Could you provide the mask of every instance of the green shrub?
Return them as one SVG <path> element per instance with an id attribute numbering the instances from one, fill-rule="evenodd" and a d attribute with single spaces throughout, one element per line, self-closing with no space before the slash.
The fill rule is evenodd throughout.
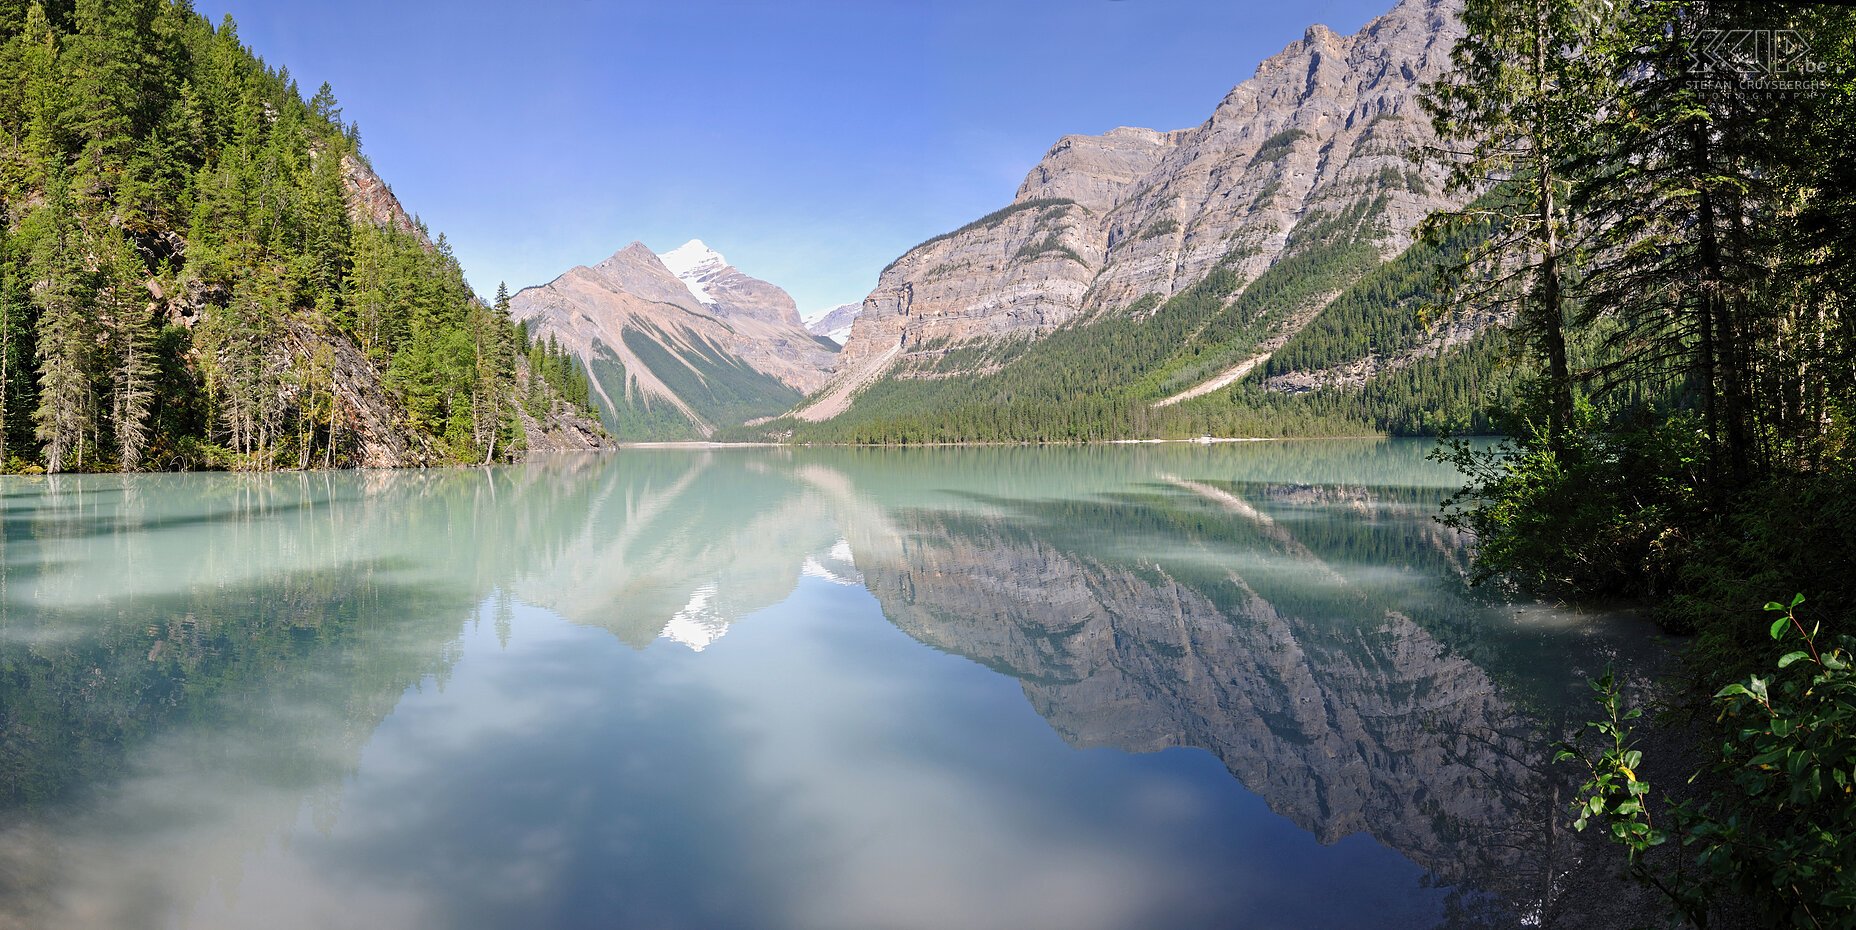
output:
<path id="1" fill-rule="evenodd" d="M 1478 540 L 1477 579 L 1504 577 L 1534 591 L 1584 595 L 1656 595 L 1666 590 L 1687 547 L 1683 532 L 1697 508 L 1693 487 L 1700 454 L 1698 433 L 1685 416 L 1605 433 L 1579 428 L 1556 451 L 1537 422 L 1512 423 L 1506 433 L 1513 437 L 1491 448 L 1458 441 L 1444 443 L 1434 457 L 1457 466 L 1467 477 L 1466 489 L 1451 497 L 1445 523 L 1474 533 Z"/>
<path id="2" fill-rule="evenodd" d="M 1803 594 L 1788 604 L 1768 603 L 1764 609 L 1776 615 L 1767 629 L 1771 640 L 1799 646 L 1777 658 L 1771 671 L 1722 688 L 1712 696 L 1727 733 L 1711 772 L 1719 788 L 1700 800 L 1667 803 L 1666 827 L 1652 821 L 1650 785 L 1637 774 L 1643 755 L 1630 744 L 1628 725 L 1641 711 L 1623 712 L 1615 683 L 1609 675 L 1594 684 L 1606 715 L 1561 747 L 1559 759 L 1584 761 L 1590 774 L 1574 804 L 1576 830 L 1598 823 L 1628 853 L 1631 875 L 1662 890 L 1683 917 L 1702 927 L 1732 893 L 1732 906 L 1765 927 L 1856 927 L 1856 676 L 1848 637 L 1827 649 L 1818 623 L 1807 627 L 1797 614 Z M 1681 854 L 1653 865 L 1646 852 L 1673 839 L 1692 860 L 1692 870 Z"/>

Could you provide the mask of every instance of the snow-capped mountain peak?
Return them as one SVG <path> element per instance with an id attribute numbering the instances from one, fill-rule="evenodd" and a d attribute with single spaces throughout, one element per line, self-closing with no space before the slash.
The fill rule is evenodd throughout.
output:
<path id="1" fill-rule="evenodd" d="M 694 296 L 704 304 L 715 304 L 715 299 L 707 292 L 706 283 L 728 267 L 726 259 L 699 239 L 693 239 L 680 246 L 659 255 L 660 261 L 677 277 L 684 282 Z"/>
<path id="2" fill-rule="evenodd" d="M 853 320 L 862 311 L 862 302 L 842 305 L 828 310 L 816 311 L 805 319 L 807 331 L 814 335 L 827 337 L 842 347 L 847 341 L 850 334 Z"/>

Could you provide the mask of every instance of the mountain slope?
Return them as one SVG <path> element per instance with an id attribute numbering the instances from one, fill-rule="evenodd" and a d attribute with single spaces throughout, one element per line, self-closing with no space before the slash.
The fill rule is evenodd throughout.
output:
<path id="1" fill-rule="evenodd" d="M 553 341 L 584 363 L 591 377 L 592 397 L 610 431 L 624 439 L 643 440 L 698 438 L 717 429 L 780 413 L 823 384 L 835 349 L 805 331 L 792 298 L 778 287 L 742 273 L 697 239 L 660 256 L 636 242 L 596 265 L 576 267 L 546 285 L 525 289 L 511 299 L 511 317 L 528 325 L 532 338 Z"/>
<path id="2" fill-rule="evenodd" d="M 1408 158 L 1435 140 L 1417 101 L 1422 85 L 1442 73 L 1461 28 L 1455 18 L 1456 0 L 1406 0 L 1349 38 L 1317 25 L 1229 93 L 1204 125 L 1172 132 L 1122 128 L 1100 136 L 1066 136 L 1027 176 L 1010 206 L 918 246 L 887 267 L 857 317 L 831 384 L 794 412 L 801 436 L 843 437 L 857 428 L 820 425 L 850 413 L 866 425 L 903 405 L 923 424 L 947 403 L 1012 404 L 1043 394 L 1045 407 L 1095 421 L 1118 409 L 1101 434 L 1145 435 L 1149 422 L 1181 420 L 1175 414 L 1151 415 L 1154 404 L 1191 407 L 1197 398 L 1218 398 L 1264 369 L 1271 356 L 1371 271 L 1407 249 L 1423 216 L 1457 202 L 1444 194 L 1440 169 Z M 971 383 L 1003 372 L 1016 374 L 1014 391 L 982 396 Z M 948 438 L 997 438 L 939 429 Z"/>

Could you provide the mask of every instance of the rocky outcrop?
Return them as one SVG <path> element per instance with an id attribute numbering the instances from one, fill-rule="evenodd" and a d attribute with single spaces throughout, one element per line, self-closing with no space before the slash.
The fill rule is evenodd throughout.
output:
<path id="1" fill-rule="evenodd" d="M 341 166 L 342 178 L 348 197 L 348 205 L 351 218 L 356 222 L 366 222 L 376 226 L 392 228 L 419 239 L 429 247 L 431 243 L 426 230 L 408 213 L 392 190 L 376 173 L 368 162 L 352 154 L 343 154 Z"/>
<path id="2" fill-rule="evenodd" d="M 301 322 L 290 322 L 282 348 L 288 357 L 286 368 L 311 372 L 327 364 L 327 384 L 335 399 L 335 448 L 343 450 L 342 459 L 364 468 L 398 468 L 431 466 L 442 459 L 429 437 L 405 427 L 405 411 L 381 381 L 380 370 L 350 341 L 342 336 L 322 334 Z M 289 382 L 281 389 L 300 393 L 302 386 Z M 299 463 L 305 468 L 318 463 L 306 461 Z"/>
<path id="3" fill-rule="evenodd" d="M 778 287 L 742 273 L 697 240 L 661 257 L 637 242 L 595 265 L 575 267 L 548 284 L 519 291 L 511 300 L 512 317 L 530 322 L 532 338 L 553 340 L 582 360 L 593 377 L 593 394 L 608 428 L 622 438 L 650 439 L 706 436 L 716 428 L 775 413 L 824 383 L 834 356 L 832 348 L 805 331 L 792 298 Z"/>
<path id="4" fill-rule="evenodd" d="M 1505 328 L 1513 323 L 1512 310 L 1486 310 L 1451 317 L 1440 322 L 1415 345 L 1384 352 L 1370 350 L 1363 356 L 1344 363 L 1313 370 L 1291 370 L 1263 379 L 1265 389 L 1281 393 L 1298 394 L 1319 390 L 1359 388 L 1382 373 L 1403 370 L 1425 359 L 1439 358 L 1452 349 L 1469 343 L 1479 334 L 1492 329 Z"/>
<path id="5" fill-rule="evenodd" d="M 1419 167 L 1408 157 L 1434 140 L 1417 98 L 1423 85 L 1443 72 L 1461 28 L 1455 17 L 1460 0 L 1403 0 L 1393 9 L 1348 38 L 1317 25 L 1229 93 L 1206 122 L 1192 129 L 1169 132 L 1124 128 L 1099 136 L 1071 136 L 1059 141 L 1022 183 L 1012 204 L 974 223 L 912 249 L 884 271 L 852 328 L 835 376 L 839 385 L 864 384 L 927 350 L 978 339 L 1044 333 L 1080 317 L 1119 310 L 1150 294 L 1167 297 L 1199 281 L 1220 262 L 1230 262 L 1249 280 L 1301 248 L 1319 246 L 1324 222 L 1347 215 L 1384 257 L 1404 250 L 1423 216 L 1453 202 L 1444 195 L 1440 166 Z M 803 419 L 825 419 L 842 410 L 848 390 L 833 390 L 798 412 Z"/>
<path id="6" fill-rule="evenodd" d="M 555 396 L 544 382 L 540 387 L 548 397 L 548 411 L 541 417 L 534 416 L 521 404 L 516 408 L 527 456 L 575 452 L 609 451 L 616 443 L 600 422 Z M 525 357 L 518 360 L 517 380 L 519 388 L 526 393 L 534 389 L 533 374 Z"/>

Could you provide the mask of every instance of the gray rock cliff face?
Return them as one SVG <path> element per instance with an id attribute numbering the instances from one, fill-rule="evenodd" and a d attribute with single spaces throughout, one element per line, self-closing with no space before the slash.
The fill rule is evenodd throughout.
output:
<path id="1" fill-rule="evenodd" d="M 1385 257 L 1405 249 L 1424 215 L 1455 202 L 1444 195 L 1440 167 L 1417 167 L 1408 156 L 1435 141 L 1418 101 L 1422 86 L 1442 74 L 1462 28 L 1456 19 L 1461 0 L 1405 0 L 1349 37 L 1316 25 L 1230 92 L 1201 126 L 1170 132 L 1122 127 L 1100 136 L 1065 136 L 1029 174 L 1006 209 L 909 251 L 883 272 L 850 333 L 836 371 L 834 387 L 799 412 L 804 419 L 825 419 L 845 409 L 851 393 L 907 360 L 914 349 L 997 337 L 1044 333 L 1080 317 L 1123 309 L 1147 294 L 1168 297 L 1199 281 L 1221 261 L 1232 260 L 1248 280 L 1285 256 L 1298 225 L 1365 208 L 1376 230 L 1374 244 Z"/>

